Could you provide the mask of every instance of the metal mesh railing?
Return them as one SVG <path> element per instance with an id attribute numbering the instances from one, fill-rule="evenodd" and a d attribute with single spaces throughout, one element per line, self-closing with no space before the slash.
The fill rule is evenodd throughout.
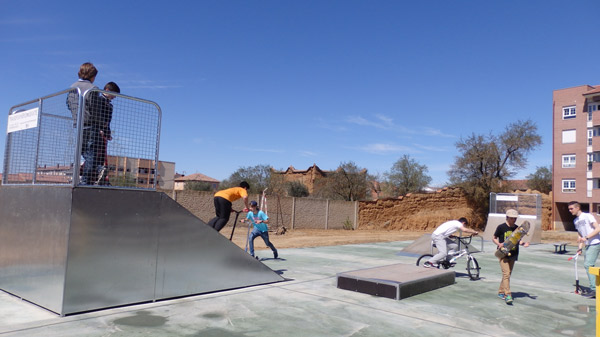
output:
<path id="1" fill-rule="evenodd" d="M 161 113 L 160 108 L 153 102 L 96 89 L 89 90 L 82 97 L 78 89 L 69 89 L 12 107 L 9 112 L 2 184 L 66 185 L 122 188 L 155 189 L 157 182 L 157 172 L 159 137 Z"/>

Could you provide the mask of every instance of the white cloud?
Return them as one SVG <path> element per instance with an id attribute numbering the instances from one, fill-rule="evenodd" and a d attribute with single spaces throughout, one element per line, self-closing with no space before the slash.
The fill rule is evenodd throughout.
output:
<path id="1" fill-rule="evenodd" d="M 414 148 L 401 145 L 393 144 L 375 143 L 373 144 L 369 144 L 365 146 L 359 147 L 356 149 L 366 152 L 376 154 L 384 154 L 406 152 L 412 152 L 410 153 L 420 152 Z"/>
<path id="2" fill-rule="evenodd" d="M 346 118 L 346 121 L 351 124 L 354 124 L 362 126 L 368 126 L 377 128 L 382 129 L 391 129 L 394 127 L 392 119 L 387 117 L 383 115 L 376 115 L 376 120 L 368 120 L 360 116 L 350 116 Z"/>
<path id="3" fill-rule="evenodd" d="M 456 136 L 455 135 L 443 133 L 442 131 L 434 128 L 428 127 L 424 127 L 424 133 L 427 135 L 432 136 L 436 136 L 448 138 L 456 138 Z"/>
<path id="4" fill-rule="evenodd" d="M 417 144 L 412 144 L 416 147 L 423 150 L 433 152 L 448 152 L 453 150 L 447 146 L 436 146 Z"/>
<path id="5" fill-rule="evenodd" d="M 305 151 L 300 151 L 300 155 L 304 157 L 316 157 L 317 155 L 317 153 L 310 151 L 303 150 Z"/>

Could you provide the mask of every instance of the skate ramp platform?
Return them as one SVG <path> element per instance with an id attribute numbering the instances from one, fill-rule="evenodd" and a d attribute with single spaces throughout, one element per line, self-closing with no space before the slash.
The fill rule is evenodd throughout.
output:
<path id="1" fill-rule="evenodd" d="M 163 193 L 145 190 L 44 186 L 3 186 L 0 191 L 0 289 L 59 314 L 64 315 L 131 304 L 246 287 L 283 281 L 282 277 L 238 247 Z"/>
<path id="2" fill-rule="evenodd" d="M 455 272 L 451 270 L 442 270 L 434 268 L 427 268 L 404 264 L 393 264 L 393 265 L 350 271 L 337 274 L 337 287 L 341 289 L 353 291 L 381 297 L 399 300 L 450 285 L 455 283 Z"/>

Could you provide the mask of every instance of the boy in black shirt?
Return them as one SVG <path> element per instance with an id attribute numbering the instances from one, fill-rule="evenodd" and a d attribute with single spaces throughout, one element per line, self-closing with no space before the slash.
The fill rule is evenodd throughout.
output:
<path id="1" fill-rule="evenodd" d="M 510 288 L 510 278 L 515 262 L 518 258 L 519 249 L 519 245 L 516 245 L 510 252 L 510 256 L 506 256 L 499 260 L 502 272 L 502 280 L 498 292 L 498 297 L 504 300 L 508 304 L 512 304 L 513 300 Z M 493 237 L 493 241 L 497 246 L 498 249 L 503 246 L 503 242 L 518 228 L 516 221 L 518 217 L 518 212 L 512 208 L 506 211 L 506 222 L 501 224 L 497 227 Z M 518 242 L 526 248 L 529 244 L 529 243 Z"/>

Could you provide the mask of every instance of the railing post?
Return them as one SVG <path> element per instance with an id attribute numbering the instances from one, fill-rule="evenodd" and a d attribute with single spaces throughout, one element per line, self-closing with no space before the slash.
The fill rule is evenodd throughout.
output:
<path id="1" fill-rule="evenodd" d="M 42 98 L 38 99 L 38 115 L 37 126 L 38 124 L 37 131 L 37 141 L 35 154 L 34 161 L 32 176 L 32 185 L 36 185 L 37 175 L 37 170 L 39 158 L 40 146 L 41 130 L 42 126 L 41 123 L 42 107 L 43 109 L 42 102 Z"/>

